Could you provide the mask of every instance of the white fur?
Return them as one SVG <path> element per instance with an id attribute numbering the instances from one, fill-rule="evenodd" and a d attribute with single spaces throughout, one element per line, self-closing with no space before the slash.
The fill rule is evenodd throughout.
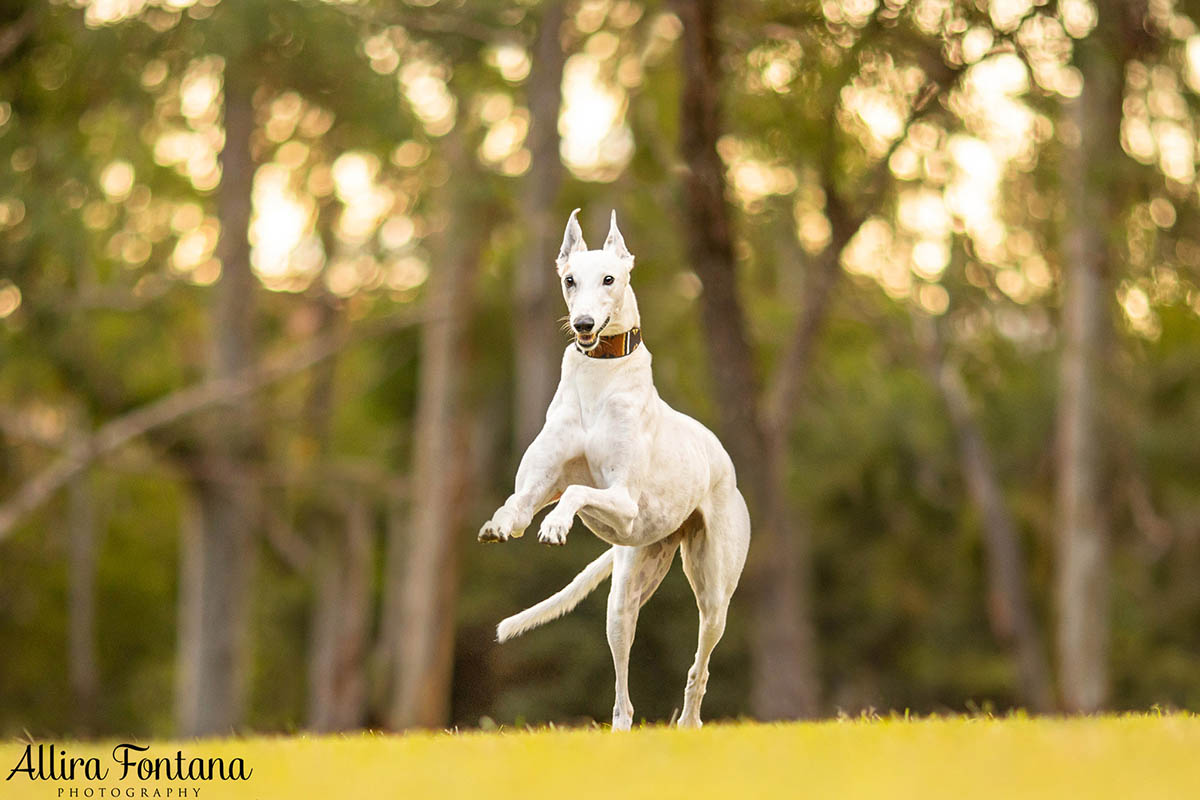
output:
<path id="1" fill-rule="evenodd" d="M 585 568 L 566 588 L 531 608 L 501 622 L 497 635 L 501 642 L 570 611 L 611 572 L 613 578 L 608 601 L 607 634 L 617 675 L 613 730 L 630 729 L 634 710 L 628 696 L 628 660 L 640 607 L 656 589 L 669 568 L 677 548 L 682 548 L 684 571 L 694 591 L 700 613 L 700 635 L 695 660 L 688 676 L 680 727 L 698 727 L 711 652 L 723 634 L 729 602 L 741 574 L 749 543 L 750 523 L 731 460 L 717 438 L 699 422 L 670 408 L 659 396 L 653 384 L 650 352 L 644 343 L 624 358 L 596 359 L 583 355 L 579 347 L 595 347 L 599 341 L 581 333 L 564 351 L 560 383 L 548 409 L 545 425 L 523 456 L 516 477 L 516 490 L 480 530 L 480 541 L 503 541 L 522 536 L 537 511 L 558 500 L 539 528 L 539 542 L 563 545 L 576 515 L 599 537 L 614 547 Z M 636 301 L 629 280 L 634 261 L 616 225 L 615 212 L 603 250 L 587 251 L 576 219 L 577 209 L 569 219 L 557 265 L 572 323 L 591 316 L 603 335 L 618 334 L 641 325 Z"/>
<path id="2" fill-rule="evenodd" d="M 499 642 L 507 641 L 547 622 L 569 613 L 581 601 L 611 575 L 613 566 L 613 550 L 609 549 L 592 562 L 582 571 L 563 589 L 546 599 L 524 611 L 503 620 L 497 627 L 497 638 Z"/>

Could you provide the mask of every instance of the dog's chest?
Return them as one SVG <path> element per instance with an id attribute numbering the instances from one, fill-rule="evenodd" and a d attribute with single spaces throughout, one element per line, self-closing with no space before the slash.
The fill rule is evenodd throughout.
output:
<path id="1" fill-rule="evenodd" d="M 636 370 L 610 371 L 606 374 L 599 371 L 580 370 L 573 377 L 573 404 L 577 408 L 582 456 L 591 475 L 593 485 L 604 487 L 612 470 L 628 460 L 633 439 L 637 437 L 639 428 L 649 422 L 637 411 L 646 407 L 647 392 L 641 377 Z"/>
<path id="2" fill-rule="evenodd" d="M 628 405 L 645 392 L 650 384 L 649 376 L 633 362 L 617 365 L 609 361 L 588 360 L 572 370 L 569 383 L 580 414 L 580 425 L 585 430 L 606 422 L 615 408 Z"/>

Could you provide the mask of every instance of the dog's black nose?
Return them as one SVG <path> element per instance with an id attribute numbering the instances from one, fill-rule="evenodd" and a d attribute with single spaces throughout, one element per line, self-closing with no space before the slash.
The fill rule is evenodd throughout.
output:
<path id="1" fill-rule="evenodd" d="M 575 330 L 580 333 L 586 333 L 591 332 L 595 324 L 593 318 L 589 317 L 581 317 L 572 323 Z"/>

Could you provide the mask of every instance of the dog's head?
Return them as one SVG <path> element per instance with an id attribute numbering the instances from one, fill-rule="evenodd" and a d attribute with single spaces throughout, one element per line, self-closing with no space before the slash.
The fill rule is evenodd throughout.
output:
<path id="1" fill-rule="evenodd" d="M 577 218 L 580 209 L 575 209 L 570 215 L 556 264 L 562 290 L 568 309 L 568 320 L 579 347 L 586 351 L 596 347 L 602 333 L 618 314 L 624 302 L 634 261 L 617 226 L 615 210 L 612 215 L 609 233 L 602 249 L 588 251 Z"/>

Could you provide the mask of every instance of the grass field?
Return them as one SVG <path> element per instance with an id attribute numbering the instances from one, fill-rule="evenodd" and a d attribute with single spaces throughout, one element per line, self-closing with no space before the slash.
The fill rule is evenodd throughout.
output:
<path id="1" fill-rule="evenodd" d="M 113 744 L 55 743 L 71 757 L 96 757 L 109 774 L 104 780 L 33 780 L 23 771 L 4 781 L 26 752 L 25 743 L 7 742 L 0 746 L 0 798 L 108 797 L 287 798 L 558 798 L 562 800 L 701 797 L 926 798 L 1200 798 L 1200 716 L 1175 714 L 1054 720 L 958 718 L 858 720 L 792 724 L 711 725 L 698 732 L 647 727 L 619 736 L 604 730 L 546 730 L 491 733 L 266 737 L 185 742 L 147 742 L 150 758 L 202 758 L 243 759 L 253 773 L 247 781 L 123 779 L 112 754 Z"/>

